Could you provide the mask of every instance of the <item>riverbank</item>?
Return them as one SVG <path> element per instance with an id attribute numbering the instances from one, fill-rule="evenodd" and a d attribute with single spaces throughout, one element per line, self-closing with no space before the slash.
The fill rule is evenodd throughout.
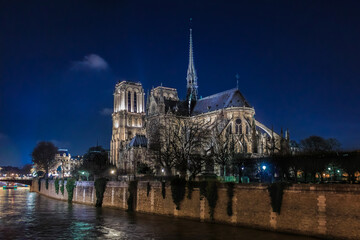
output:
<path id="1" fill-rule="evenodd" d="M 231 200 L 232 216 L 228 214 L 227 208 L 229 200 L 226 187 L 222 185 L 218 187 L 218 198 L 214 212 L 214 222 L 223 223 L 260 229 L 320 237 L 325 238 L 360 239 L 360 200 L 360 185 L 325 185 L 297 184 L 290 187 L 284 191 L 280 214 L 273 212 L 267 186 L 260 184 L 237 184 L 234 188 L 234 194 Z M 211 221 L 209 211 L 209 204 L 205 197 L 201 197 L 199 188 L 194 188 L 191 199 L 185 197 L 180 206 L 180 210 L 177 210 L 172 198 L 170 185 L 166 184 L 164 193 L 161 182 L 139 182 L 137 186 L 134 209 L 138 212 L 187 218 L 203 221 Z M 122 209 L 128 209 L 127 201 L 129 194 L 127 182 L 113 182 L 109 181 L 104 194 L 103 206 Z M 96 195 L 93 182 L 77 182 L 74 191 L 73 202 L 91 205 L 95 205 Z M 46 190 L 45 181 L 41 181 L 41 191 L 39 192 L 38 181 L 34 179 L 31 190 L 49 197 L 61 200 L 67 200 L 67 192 L 65 188 L 64 195 L 60 192 L 56 195 L 54 181 L 49 181 L 49 186 Z"/>

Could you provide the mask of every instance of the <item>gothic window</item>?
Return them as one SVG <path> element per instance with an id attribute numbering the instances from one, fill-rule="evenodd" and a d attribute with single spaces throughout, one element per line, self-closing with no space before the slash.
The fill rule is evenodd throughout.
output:
<path id="1" fill-rule="evenodd" d="M 249 134 L 250 132 L 249 126 L 247 124 L 246 126 L 246 134 Z"/>
<path id="2" fill-rule="evenodd" d="M 135 91 L 134 94 L 134 112 L 137 112 L 137 95 Z"/>
<path id="3" fill-rule="evenodd" d="M 131 109 L 131 93 L 129 90 L 128 95 L 128 110 L 130 113 Z"/>
<path id="4" fill-rule="evenodd" d="M 242 133 L 241 120 L 240 119 L 236 119 L 235 124 L 236 122 L 235 129 L 236 134 L 241 134 Z"/>

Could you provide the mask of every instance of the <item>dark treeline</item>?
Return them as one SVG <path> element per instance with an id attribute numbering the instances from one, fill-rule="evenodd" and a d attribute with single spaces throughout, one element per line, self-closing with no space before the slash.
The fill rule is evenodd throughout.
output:
<path id="1" fill-rule="evenodd" d="M 240 157 L 234 159 L 233 170 L 239 170 L 236 174 L 243 176 L 248 176 L 253 181 L 270 182 L 277 181 L 281 181 L 313 183 L 318 182 L 322 183 L 327 182 L 345 182 L 352 183 L 359 182 L 360 162 L 360 151 L 341 151 L 339 142 L 334 138 L 327 139 L 317 136 L 311 136 L 297 143 L 292 141 L 290 145 L 291 151 L 273 153 L 269 156 L 265 158 L 258 158 L 254 160 L 249 157 Z"/>
<path id="2" fill-rule="evenodd" d="M 251 181 L 269 182 L 280 181 L 312 183 L 319 182 L 343 182 L 354 183 L 359 181 L 360 163 L 360 152 L 356 151 L 350 152 L 342 152 L 315 152 L 309 153 L 301 152 L 294 154 L 284 154 L 286 155 L 275 154 L 269 157 L 253 159 L 249 158 L 243 158 L 235 159 L 235 163 L 232 167 L 233 173 L 236 176 L 244 176 L 249 177 Z"/>
<path id="3" fill-rule="evenodd" d="M 82 164 L 73 169 L 72 174 L 76 179 L 91 180 L 95 180 L 102 177 L 112 178 L 116 174 L 115 170 L 112 174 L 112 170 L 117 168 L 109 163 L 108 154 L 105 149 L 101 146 L 95 146 L 89 148 L 87 152 L 83 156 L 83 160 Z"/>
<path id="4" fill-rule="evenodd" d="M 21 176 L 31 174 L 31 170 L 32 166 L 31 164 L 27 164 L 22 167 L 22 168 L 10 166 L 2 166 L 0 167 L 0 171 L 1 177 L 15 177 L 16 175 Z"/>

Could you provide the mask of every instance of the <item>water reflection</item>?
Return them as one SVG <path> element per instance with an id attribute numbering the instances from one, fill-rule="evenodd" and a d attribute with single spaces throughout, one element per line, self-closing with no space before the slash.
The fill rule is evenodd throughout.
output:
<path id="1" fill-rule="evenodd" d="M 196 221 L 192 221 L 159 216 L 155 216 L 143 214 L 129 214 L 121 210 L 109 209 L 104 208 L 100 209 L 90 206 L 77 204 L 69 205 L 66 202 L 54 200 L 23 189 L 13 190 L 4 190 L 0 189 L 0 239 L 142 239 L 256 239 L 278 239 L 282 240 L 293 239 L 299 240 L 311 238 L 269 232 L 215 224 L 201 223 Z"/>

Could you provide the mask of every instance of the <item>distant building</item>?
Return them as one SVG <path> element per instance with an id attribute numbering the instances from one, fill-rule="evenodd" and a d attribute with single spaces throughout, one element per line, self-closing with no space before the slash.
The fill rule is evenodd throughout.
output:
<path id="1" fill-rule="evenodd" d="M 82 156 L 73 156 L 69 153 L 68 149 L 59 149 L 56 155 L 55 156 L 55 163 L 51 169 L 50 168 L 49 174 L 54 175 L 52 176 L 69 177 L 71 176 L 71 172 L 78 166 L 82 164 Z"/>
<path id="2" fill-rule="evenodd" d="M 221 124 L 221 130 L 237 136 L 239 140 L 237 148 L 236 146 L 237 151 L 249 154 L 253 157 L 262 157 L 278 151 L 289 144 L 289 135 L 287 130 L 284 137 L 283 132 L 279 135 L 255 119 L 255 110 L 243 96 L 238 87 L 202 98 L 198 94 L 197 74 L 195 68 L 193 55 L 192 30 L 190 29 L 189 61 L 186 80 L 187 82 L 187 95 L 185 100 L 180 100 L 176 89 L 162 86 L 157 87 L 152 89 L 147 97 L 146 106 L 144 101 L 145 97 L 144 90 L 141 83 L 137 82 L 123 81 L 116 84 L 114 94 L 114 111 L 112 115 L 112 137 L 110 145 L 110 162 L 115 165 L 124 173 L 136 173 L 136 166 L 140 163 L 152 163 L 152 159 L 148 158 L 148 141 L 151 141 L 149 133 L 149 127 L 153 126 L 155 122 L 166 117 L 180 118 L 184 121 L 202 121 L 213 122 L 218 121 L 220 115 L 222 119 Z M 220 169 L 215 166 L 214 173 L 219 173 Z"/>

